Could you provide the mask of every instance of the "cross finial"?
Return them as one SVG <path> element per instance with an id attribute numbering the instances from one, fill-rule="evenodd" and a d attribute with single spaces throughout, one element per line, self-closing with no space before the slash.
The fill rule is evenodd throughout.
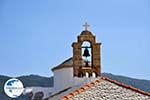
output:
<path id="1" fill-rule="evenodd" d="M 87 24 L 89 23 L 85 22 L 86 23 L 82 26 L 85 27 L 86 32 L 88 30 L 88 26 L 89 27 L 91 26 Z"/>

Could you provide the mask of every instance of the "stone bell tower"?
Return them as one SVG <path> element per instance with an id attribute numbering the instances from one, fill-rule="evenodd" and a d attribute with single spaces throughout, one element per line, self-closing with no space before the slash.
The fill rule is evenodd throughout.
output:
<path id="1" fill-rule="evenodd" d="M 94 35 L 89 31 L 87 29 L 89 25 L 86 22 L 85 25 L 82 26 L 85 26 L 85 30 L 81 32 L 81 33 L 77 38 L 77 42 L 75 42 L 72 44 L 73 50 L 73 73 L 74 77 L 97 77 L 101 75 L 101 58 L 100 49 L 101 43 L 96 43 L 96 40 Z"/>

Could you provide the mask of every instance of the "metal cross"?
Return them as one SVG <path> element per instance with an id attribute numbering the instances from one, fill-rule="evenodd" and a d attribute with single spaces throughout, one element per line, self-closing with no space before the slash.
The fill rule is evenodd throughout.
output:
<path id="1" fill-rule="evenodd" d="M 84 29 L 87 30 L 89 29 L 87 28 L 91 26 L 87 24 L 89 23 L 85 22 L 86 23 L 82 26 L 86 28 Z"/>

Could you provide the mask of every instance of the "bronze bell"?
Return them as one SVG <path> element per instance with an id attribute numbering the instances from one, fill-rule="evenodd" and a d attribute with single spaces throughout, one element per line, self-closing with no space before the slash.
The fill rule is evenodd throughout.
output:
<path id="1" fill-rule="evenodd" d="M 84 52 L 83 56 L 87 57 L 90 56 L 89 51 L 87 48 L 87 46 L 84 51 Z"/>

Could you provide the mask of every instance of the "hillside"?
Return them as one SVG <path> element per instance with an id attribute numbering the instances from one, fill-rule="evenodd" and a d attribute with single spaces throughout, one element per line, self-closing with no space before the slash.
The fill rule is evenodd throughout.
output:
<path id="1" fill-rule="evenodd" d="M 36 86 L 47 87 L 52 87 L 53 85 L 53 77 L 44 77 L 36 75 L 31 75 L 27 76 L 21 76 L 16 78 L 19 79 L 23 82 L 25 88 L 26 87 Z M 0 75 L 0 100 L 13 100 L 11 98 L 7 97 L 3 90 L 4 83 L 9 79 L 11 78 L 11 77 Z M 23 96 L 21 96 L 18 98 L 14 100 L 28 100 L 28 98 L 27 97 L 22 95 Z"/>
<path id="2" fill-rule="evenodd" d="M 147 92 L 150 92 L 150 80 L 146 80 L 136 79 L 128 77 L 115 75 L 107 73 L 104 73 L 101 75 L 106 76 L 110 78 L 124 83 L 140 89 Z M 35 75 L 31 75 L 27 76 L 21 76 L 16 78 L 20 79 L 23 83 L 25 88 L 26 87 L 35 86 L 48 87 L 52 87 L 53 85 L 53 77 L 46 77 Z M 10 78 L 12 77 L 4 76 L 0 75 L 0 99 L 3 100 L 13 100 L 9 98 L 8 98 L 5 94 L 3 90 L 3 86 L 6 81 Z M 27 100 L 29 99 L 25 96 L 21 96 L 18 98 L 14 100 Z"/>
<path id="3" fill-rule="evenodd" d="M 134 87 L 142 90 L 146 92 L 150 92 L 150 80 L 148 80 L 136 79 L 124 76 L 109 74 L 111 73 L 103 73 L 102 75 L 112 79 L 115 80 L 116 80 L 123 83 L 130 85 Z"/>

